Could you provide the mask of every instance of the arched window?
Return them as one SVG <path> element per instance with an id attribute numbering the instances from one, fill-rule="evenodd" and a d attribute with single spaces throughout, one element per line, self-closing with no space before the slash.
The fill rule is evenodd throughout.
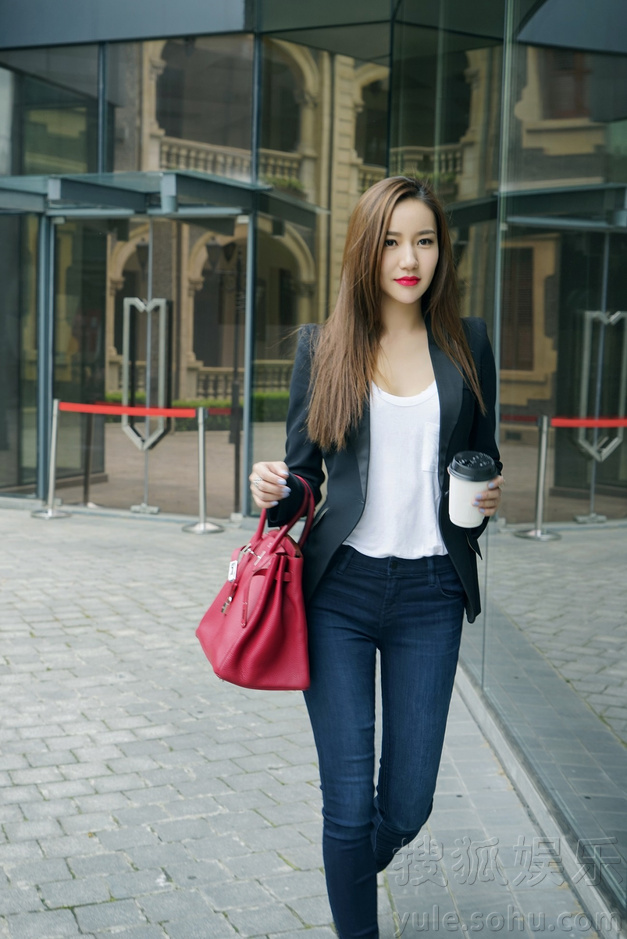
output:
<path id="1" fill-rule="evenodd" d="M 264 55 L 262 84 L 263 106 L 261 128 L 261 148 L 284 152 L 293 152 L 297 150 L 300 136 L 300 109 L 297 98 L 298 88 L 294 73 L 271 44 L 267 44 Z"/>
<path id="2" fill-rule="evenodd" d="M 378 80 L 362 87 L 363 108 L 357 115 L 355 135 L 355 148 L 358 155 L 366 165 L 387 166 L 388 104 L 388 81 Z"/>

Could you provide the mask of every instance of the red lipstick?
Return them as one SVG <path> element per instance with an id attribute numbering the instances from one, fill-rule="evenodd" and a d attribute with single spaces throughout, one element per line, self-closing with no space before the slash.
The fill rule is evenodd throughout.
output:
<path id="1" fill-rule="evenodd" d="M 420 278 L 413 276 L 408 276 L 396 279 L 396 282 L 403 286 L 408 286 L 410 287 L 415 286 L 420 282 Z"/>

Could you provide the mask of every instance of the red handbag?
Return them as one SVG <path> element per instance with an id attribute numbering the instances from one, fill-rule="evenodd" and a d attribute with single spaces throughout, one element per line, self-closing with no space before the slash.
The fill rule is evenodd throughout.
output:
<path id="1" fill-rule="evenodd" d="M 228 682 L 247 688 L 266 690 L 303 690 L 309 687 L 309 668 L 305 611 L 301 584 L 303 559 L 301 548 L 307 538 L 313 521 L 314 503 L 312 492 L 306 481 L 296 476 L 304 485 L 304 498 L 301 506 L 290 522 L 278 529 L 265 532 L 266 512 L 262 511 L 257 531 L 249 543 L 232 554 L 228 579 L 207 611 L 195 632 L 217 676 Z M 303 514 L 308 515 L 298 543 L 287 533 Z"/>

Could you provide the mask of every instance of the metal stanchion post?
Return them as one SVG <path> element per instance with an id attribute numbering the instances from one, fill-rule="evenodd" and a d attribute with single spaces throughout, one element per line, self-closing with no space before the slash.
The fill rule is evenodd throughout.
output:
<path id="1" fill-rule="evenodd" d="M 85 464 L 83 484 L 83 505 L 92 508 L 97 506 L 90 499 L 90 490 L 92 470 L 93 442 L 94 414 L 87 412 L 86 417 L 85 452 Z"/>
<path id="2" fill-rule="evenodd" d="M 198 433 L 198 468 L 199 490 L 199 520 L 197 523 L 183 527 L 183 531 L 196 534 L 204 534 L 220 532 L 224 530 L 221 526 L 206 520 L 206 469 L 205 446 L 205 409 L 201 407 L 197 409 Z"/>
<path id="3" fill-rule="evenodd" d="M 539 436 L 538 463 L 537 478 L 536 501 L 535 528 L 527 531 L 517 531 L 513 534 L 519 537 L 545 542 L 560 539 L 560 535 L 554 532 L 543 529 L 544 498 L 546 478 L 549 424 L 549 416 L 543 415 L 538 418 Z"/>
<path id="4" fill-rule="evenodd" d="M 54 507 L 55 499 L 56 457 L 57 447 L 59 404 L 59 399 L 54 399 L 53 405 L 49 467 L 49 478 L 47 504 L 43 509 L 37 510 L 31 513 L 33 517 L 48 519 L 65 517 L 69 517 L 71 513 L 57 509 Z"/>

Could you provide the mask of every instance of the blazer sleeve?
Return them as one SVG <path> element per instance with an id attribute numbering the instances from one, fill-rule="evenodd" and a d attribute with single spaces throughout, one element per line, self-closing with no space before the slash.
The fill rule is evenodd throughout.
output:
<path id="1" fill-rule="evenodd" d="M 500 455 L 496 442 L 496 405 L 497 383 L 495 360 L 487 332 L 486 322 L 476 317 L 463 320 L 476 367 L 485 406 L 485 413 L 482 413 L 480 406 L 476 403 L 469 441 L 470 449 L 489 454 L 494 459 L 498 474 L 502 472 L 503 465 L 500 459 Z M 469 530 L 477 538 L 488 524 L 489 518 L 485 518 L 478 528 Z"/>
<path id="2" fill-rule="evenodd" d="M 300 332 L 291 380 L 288 412 L 286 426 L 286 450 L 285 461 L 290 471 L 287 484 L 291 491 L 290 495 L 268 511 L 268 521 L 271 526 L 282 525 L 295 515 L 303 500 L 303 486 L 296 476 L 300 476 L 308 482 L 312 490 L 316 505 L 321 499 L 321 486 L 324 480 L 323 459 L 321 449 L 310 440 L 305 427 L 310 397 L 310 382 L 312 355 L 316 340 L 317 326 L 310 324 L 302 328 Z"/>

